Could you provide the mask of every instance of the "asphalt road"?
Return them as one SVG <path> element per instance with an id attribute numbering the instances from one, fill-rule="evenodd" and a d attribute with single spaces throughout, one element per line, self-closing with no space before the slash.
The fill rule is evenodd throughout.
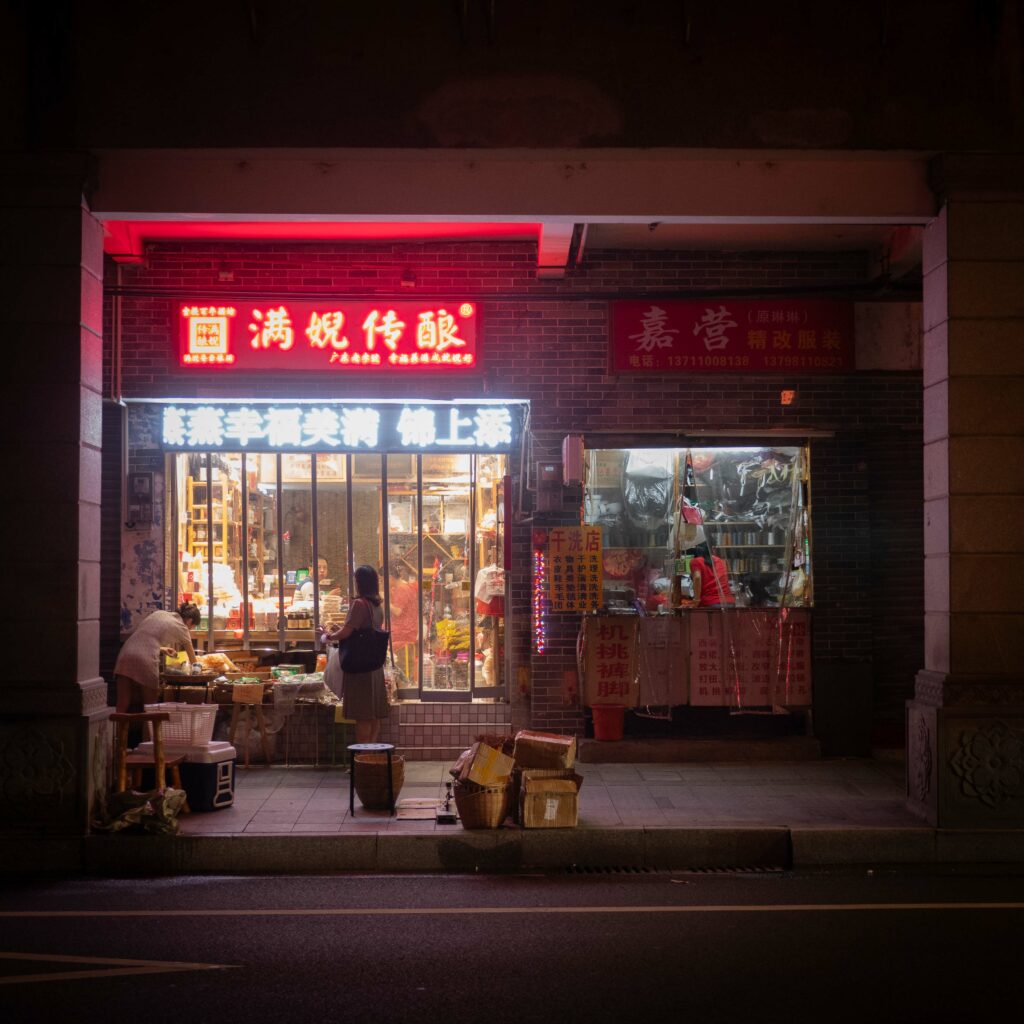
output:
<path id="1" fill-rule="evenodd" d="M 519 1023 L 533 1021 L 767 1021 L 978 1022 L 1019 1014 L 1024 878 L 871 875 L 814 876 L 654 873 L 594 876 L 377 876 L 217 878 L 180 877 L 142 881 L 75 881 L 0 888 L 0 1022 L 123 1021 L 219 1024 L 306 1021 Z"/>

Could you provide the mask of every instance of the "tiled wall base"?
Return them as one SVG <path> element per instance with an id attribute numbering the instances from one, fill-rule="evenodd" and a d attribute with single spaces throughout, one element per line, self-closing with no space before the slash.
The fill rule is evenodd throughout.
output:
<path id="1" fill-rule="evenodd" d="M 407 760 L 453 760 L 482 733 L 513 734 L 512 709 L 507 703 L 467 704 L 438 703 L 434 704 L 405 703 L 392 707 L 379 737 L 381 742 L 392 743 Z M 291 715 L 276 721 L 272 712 L 268 715 L 272 744 L 272 756 L 276 763 L 307 764 L 344 763 L 346 745 L 355 741 L 353 725 L 345 727 L 334 723 L 334 708 L 300 704 Z M 258 741 L 251 741 L 250 760 L 255 763 L 263 761 Z"/>
<path id="2" fill-rule="evenodd" d="M 381 731 L 380 741 L 394 743 L 399 752 L 410 760 L 453 760 L 482 733 L 512 734 L 511 710 L 509 704 L 488 704 L 407 703 L 393 707 L 388 721 Z"/>

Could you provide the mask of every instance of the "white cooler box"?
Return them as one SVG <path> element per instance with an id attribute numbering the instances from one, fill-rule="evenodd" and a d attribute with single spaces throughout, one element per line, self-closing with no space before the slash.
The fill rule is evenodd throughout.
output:
<path id="1" fill-rule="evenodd" d="M 180 768 L 182 784 L 186 792 L 190 809 L 198 811 L 210 811 L 232 806 L 234 796 L 237 752 L 229 742 L 218 741 L 196 746 L 165 746 L 165 756 L 176 756 L 184 754 L 186 758 Z M 152 754 L 153 742 L 139 744 L 138 752 Z"/>

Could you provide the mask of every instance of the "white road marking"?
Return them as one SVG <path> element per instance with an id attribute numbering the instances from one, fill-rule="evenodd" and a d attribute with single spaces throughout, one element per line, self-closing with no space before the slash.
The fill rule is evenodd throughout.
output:
<path id="1" fill-rule="evenodd" d="M 183 971 L 227 969 L 235 965 L 127 959 L 111 957 L 93 957 L 32 953 L 0 952 L 0 959 L 12 961 L 24 961 L 38 963 L 55 963 L 109 965 L 119 965 L 87 970 L 56 971 L 39 974 L 24 974 L 0 977 L 0 985 L 60 981 L 76 979 L 167 973 Z"/>
<path id="2" fill-rule="evenodd" d="M 529 906 L 397 908 L 387 907 L 365 908 L 255 909 L 82 910 L 65 911 L 53 910 L 0 911 L 0 919 L 65 918 L 157 918 L 304 917 L 439 916 L 566 914 L 691 914 L 714 913 L 799 913 L 877 911 L 1005 910 L 1024 910 L 1024 902 L 994 902 L 847 903 L 792 904 L 605 906 Z"/>

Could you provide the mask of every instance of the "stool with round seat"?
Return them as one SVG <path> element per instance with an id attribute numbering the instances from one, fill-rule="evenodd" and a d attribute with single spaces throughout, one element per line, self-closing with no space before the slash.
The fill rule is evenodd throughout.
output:
<path id="1" fill-rule="evenodd" d="M 387 775 L 388 807 L 391 814 L 395 813 L 395 798 L 392 771 L 392 756 L 395 749 L 394 744 L 380 743 L 355 743 L 348 746 L 350 770 L 350 814 L 354 816 L 355 781 L 356 773 L 356 760 L 357 754 L 385 754 L 387 761 Z"/>

